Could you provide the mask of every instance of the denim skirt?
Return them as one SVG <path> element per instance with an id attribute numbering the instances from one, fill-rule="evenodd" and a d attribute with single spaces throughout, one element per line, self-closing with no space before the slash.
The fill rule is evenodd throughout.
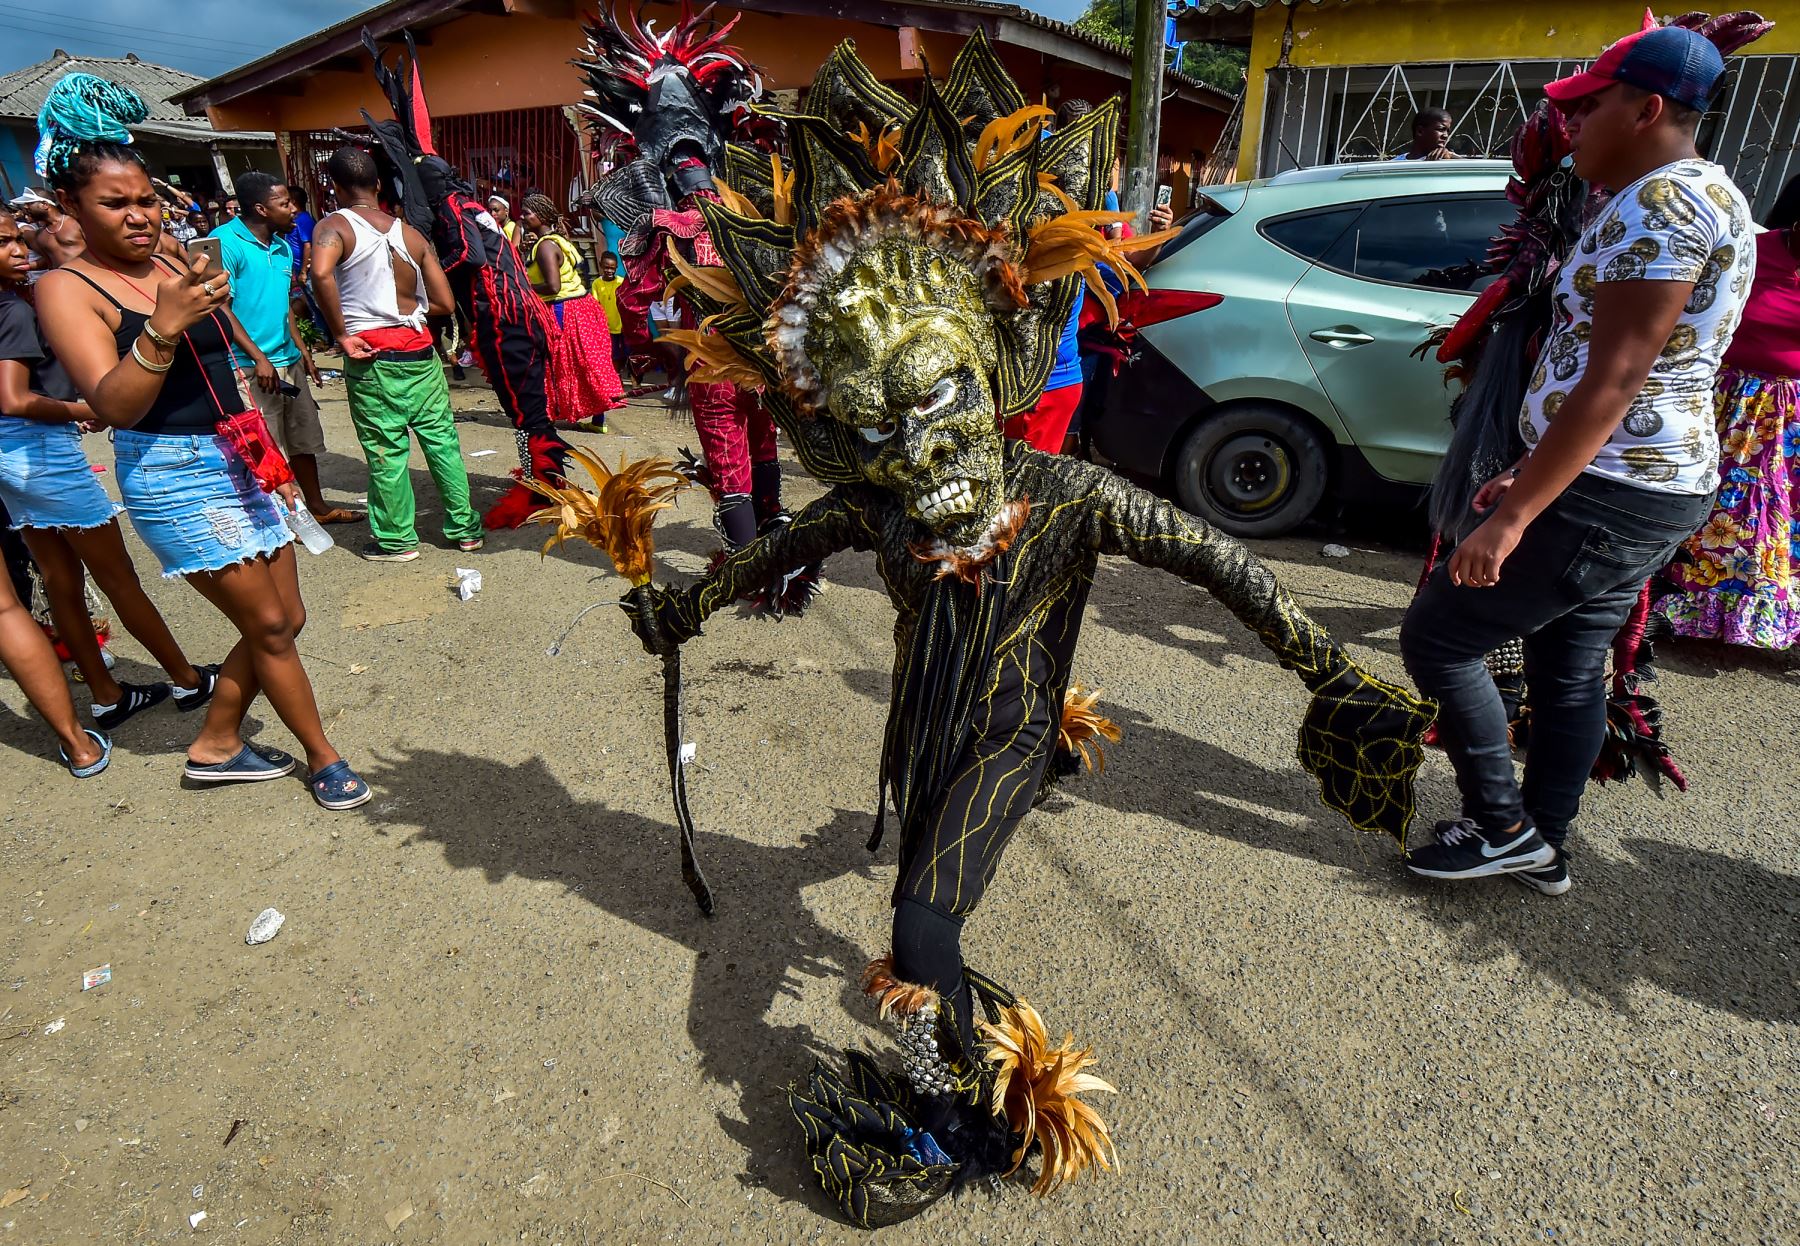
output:
<path id="1" fill-rule="evenodd" d="M 109 497 L 93 471 L 82 448 L 80 430 L 72 423 L 53 424 L 16 417 L 0 417 L 0 500 L 4 501 L 15 529 L 93 529 L 111 522 L 122 508 Z"/>
<path id="2" fill-rule="evenodd" d="M 263 492 L 223 438 L 213 435 L 159 435 L 120 430 L 114 434 L 118 482 L 122 500 L 136 532 L 160 562 L 165 579 L 218 570 L 276 551 L 294 540 L 274 498 Z"/>

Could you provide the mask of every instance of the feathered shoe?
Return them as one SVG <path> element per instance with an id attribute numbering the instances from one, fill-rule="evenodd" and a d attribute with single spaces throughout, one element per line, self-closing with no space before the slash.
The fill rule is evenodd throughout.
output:
<path id="1" fill-rule="evenodd" d="M 873 962 L 864 976 L 864 988 L 898 1029 L 904 1075 L 888 1078 L 865 1053 L 849 1053 L 844 1074 L 818 1063 L 804 1085 L 790 1088 L 790 1104 L 803 1129 L 807 1152 L 822 1188 L 852 1222 L 873 1229 L 914 1216 L 938 1199 L 984 1179 L 994 1182 L 1018 1170 L 1035 1149 L 1043 1152 L 1043 1164 L 1032 1191 L 1042 1195 L 1075 1178 L 1093 1164 L 1109 1169 L 1117 1163 L 1109 1134 L 1098 1114 L 1078 1097 L 1085 1091 L 1113 1091 L 1113 1087 L 1085 1071 L 1095 1061 L 1089 1049 L 1075 1050 L 1071 1036 L 1053 1049 L 1035 1009 L 967 970 L 965 977 L 986 1012 L 976 1059 L 966 1058 L 952 1013 L 934 990 L 896 979 L 890 957 Z"/>

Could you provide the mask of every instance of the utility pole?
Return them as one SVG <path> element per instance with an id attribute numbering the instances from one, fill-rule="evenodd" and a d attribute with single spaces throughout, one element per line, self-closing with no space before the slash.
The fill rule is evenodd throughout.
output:
<path id="1" fill-rule="evenodd" d="M 1164 55 L 1167 0 L 1135 0 L 1135 16 L 1128 138 L 1121 207 L 1136 214 L 1136 229 L 1141 233 L 1148 229 L 1148 214 L 1154 203 L 1160 134 L 1160 116 L 1164 71 Z"/>

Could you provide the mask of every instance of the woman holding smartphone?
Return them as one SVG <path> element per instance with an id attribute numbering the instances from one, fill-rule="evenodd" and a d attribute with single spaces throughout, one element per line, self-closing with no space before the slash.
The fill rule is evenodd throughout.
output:
<path id="1" fill-rule="evenodd" d="M 241 635 L 223 663 L 202 731 L 189 747 L 186 778 L 201 783 L 260 782 L 292 773 L 296 760 L 280 750 L 243 742 L 240 726 L 251 701 L 262 691 L 305 751 L 309 787 L 320 806 L 337 811 L 365 803 L 372 793 L 328 741 L 295 641 L 305 619 L 289 530 L 274 498 L 264 492 L 215 426 L 246 409 L 230 359 L 228 341 L 247 342 L 229 314 L 230 282 L 203 252 L 184 268 L 156 255 L 161 230 L 160 201 L 127 129 L 147 114 L 137 94 L 87 74 L 69 74 L 54 85 L 39 116 L 39 165 L 66 211 L 82 224 L 88 245 L 83 257 L 39 282 L 38 310 L 49 344 L 100 425 L 113 428 L 121 497 L 140 537 L 160 561 L 165 577 L 184 579 L 231 621 Z M 291 483 L 279 487 L 280 504 L 293 509 L 297 495 Z"/>
<path id="2" fill-rule="evenodd" d="M 169 673 L 177 708 L 188 711 L 201 709 L 213 693 L 216 668 L 190 664 L 140 583 L 115 520 L 119 509 L 96 480 L 81 446 L 82 427 L 92 417 L 58 363 L 47 351 L 32 307 L 16 292 L 27 280 L 28 258 L 15 216 L 0 207 L 0 495 L 39 569 L 57 632 L 89 687 L 95 724 L 109 731 L 171 696 L 171 683 L 138 685 L 115 680 L 104 661 L 87 607 L 83 572 L 90 572 L 127 629 Z"/>

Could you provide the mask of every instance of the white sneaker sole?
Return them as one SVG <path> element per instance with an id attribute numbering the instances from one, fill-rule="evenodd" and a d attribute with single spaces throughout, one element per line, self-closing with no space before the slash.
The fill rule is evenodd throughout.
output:
<path id="1" fill-rule="evenodd" d="M 1534 877 L 1529 871 L 1511 872 L 1509 876 L 1517 882 L 1546 896 L 1559 896 L 1568 892 L 1572 886 L 1572 881 L 1566 874 L 1559 880 L 1545 880 Z"/>
<path id="2" fill-rule="evenodd" d="M 1505 875 L 1544 868 L 1555 861 L 1555 849 L 1545 843 L 1540 849 L 1528 854 L 1506 857 L 1477 864 L 1461 870 L 1435 870 L 1408 864 L 1407 869 L 1416 875 L 1439 879 L 1458 880 Z"/>

